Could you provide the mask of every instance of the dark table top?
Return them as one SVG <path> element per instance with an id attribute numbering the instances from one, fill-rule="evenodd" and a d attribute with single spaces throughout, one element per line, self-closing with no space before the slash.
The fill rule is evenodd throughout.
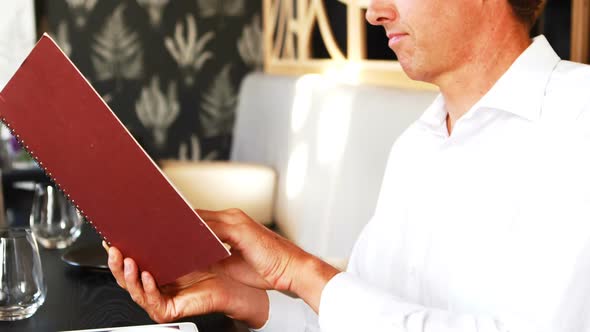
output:
<path id="1" fill-rule="evenodd" d="M 45 280 L 47 287 L 47 296 L 45 302 L 31 318 L 14 322 L 0 322 L 0 331 L 6 332 L 19 331 L 53 331 L 150 324 L 154 323 L 142 309 L 133 302 L 125 291 L 119 288 L 111 274 L 105 270 L 93 270 L 69 266 L 61 260 L 61 255 L 67 250 L 48 250 L 40 248 Z M 221 314 L 213 314 L 181 320 L 195 323 L 200 332 L 243 332 L 248 331 L 244 324 L 232 320 Z M 83 229 L 81 237 L 74 243 L 73 248 L 91 245 L 100 246 L 100 240 L 98 236 L 90 226 L 86 224 Z"/>

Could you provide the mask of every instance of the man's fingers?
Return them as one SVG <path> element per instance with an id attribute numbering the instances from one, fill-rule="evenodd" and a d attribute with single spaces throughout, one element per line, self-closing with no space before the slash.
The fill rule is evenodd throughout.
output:
<path id="1" fill-rule="evenodd" d="M 158 323 L 162 323 L 176 320 L 180 317 L 174 312 L 169 312 L 167 304 L 167 300 L 158 287 L 152 275 L 146 271 L 142 271 L 141 274 L 141 280 L 143 288 L 145 302 L 144 304 L 144 308 L 148 313 L 152 319 Z"/>
<path id="2" fill-rule="evenodd" d="M 130 258 L 124 258 L 124 273 L 125 283 L 127 287 L 127 290 L 130 294 L 133 300 L 138 304 L 143 307 L 145 303 L 145 294 L 141 282 L 139 278 L 139 274 L 137 266 L 135 262 Z"/>
<path id="3" fill-rule="evenodd" d="M 162 304 L 163 300 L 162 295 L 153 277 L 148 272 L 144 271 L 141 274 L 141 279 L 145 296 L 145 300 L 147 305 L 152 312 L 159 313 L 166 310 L 164 309 Z"/>
<path id="4" fill-rule="evenodd" d="M 238 209 L 230 209 L 219 211 L 214 211 L 198 209 L 194 209 L 200 217 L 206 221 L 214 221 L 221 222 L 229 224 L 240 224 L 251 219 L 242 211 Z"/>
<path id="5" fill-rule="evenodd" d="M 118 249 L 114 247 L 110 247 L 108 251 L 108 266 L 116 280 L 117 283 L 121 288 L 126 289 L 126 285 L 124 275 L 123 261 L 123 257 L 121 253 Z"/>
<path id="6" fill-rule="evenodd" d="M 153 319 L 159 322 L 169 321 L 170 317 L 167 316 L 166 307 L 166 302 L 155 281 L 151 274 L 145 271 L 140 274 L 136 263 L 130 258 L 123 259 L 121 252 L 116 247 L 109 247 L 108 252 L 109 256 L 108 265 L 119 286 L 127 290 L 134 302 L 147 311 Z"/>
<path id="7" fill-rule="evenodd" d="M 188 313 L 191 315 L 199 315 L 214 312 L 224 311 L 224 307 L 220 305 L 220 299 L 225 297 L 226 290 L 223 282 L 218 278 L 211 278 L 200 282 L 189 289 L 180 290 L 178 293 L 175 301 L 178 308 L 183 308 L 179 315 L 183 316 Z"/>
<path id="8" fill-rule="evenodd" d="M 144 291 L 147 298 L 152 297 L 152 298 L 160 296 L 161 294 L 158 288 L 154 279 L 149 272 L 145 271 L 144 270 L 141 274 L 142 286 L 143 284 Z"/>
<path id="9" fill-rule="evenodd" d="M 231 256 L 221 261 L 212 267 L 212 271 L 216 273 L 225 275 L 232 279 L 253 287 L 263 289 L 268 289 L 272 287 L 263 277 L 259 275 L 253 267 L 247 263 L 239 252 L 234 252 Z"/>
<path id="10" fill-rule="evenodd" d="M 238 236 L 237 231 L 238 225 L 233 225 L 222 222 L 216 221 L 206 220 L 206 223 L 209 227 L 217 236 L 221 241 L 229 244 L 231 248 L 236 248 L 234 249 L 240 250 L 240 242 L 245 238 Z M 247 235 L 246 233 L 241 235 Z"/>
<path id="11" fill-rule="evenodd" d="M 150 306 L 154 306 L 159 307 L 162 301 L 162 295 L 154 279 L 149 272 L 143 271 L 141 274 L 141 279 L 145 296 L 146 301 Z"/>

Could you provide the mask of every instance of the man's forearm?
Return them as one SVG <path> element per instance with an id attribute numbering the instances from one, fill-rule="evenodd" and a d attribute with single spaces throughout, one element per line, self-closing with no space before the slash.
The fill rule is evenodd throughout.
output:
<path id="1" fill-rule="evenodd" d="M 340 271 L 327 263 L 312 255 L 308 255 L 302 259 L 295 270 L 295 275 L 292 280 L 293 280 L 292 289 L 289 289 L 302 299 L 317 313 L 319 312 L 319 306 L 322 292 L 327 283 Z"/>
<path id="2" fill-rule="evenodd" d="M 229 292 L 228 301 L 228 307 L 225 313 L 231 318 L 244 321 L 250 328 L 259 328 L 265 325 L 268 319 L 269 313 L 269 301 L 268 296 L 265 290 L 250 287 L 241 285 L 242 286 L 237 287 Z"/>

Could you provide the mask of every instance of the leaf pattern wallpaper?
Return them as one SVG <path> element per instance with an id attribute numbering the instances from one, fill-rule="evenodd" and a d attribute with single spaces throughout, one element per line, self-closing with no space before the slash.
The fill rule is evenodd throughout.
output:
<path id="1" fill-rule="evenodd" d="M 88 16 L 93 9 L 96 4 L 98 0 L 66 0 L 67 3 L 72 14 L 73 20 L 76 25 L 80 28 L 83 28 L 86 24 Z"/>
<path id="2" fill-rule="evenodd" d="M 192 86 L 194 81 L 194 76 L 203 66 L 206 61 L 213 57 L 213 53 L 209 51 L 205 51 L 205 46 L 214 36 L 214 32 L 208 32 L 199 38 L 197 34 L 196 22 L 193 16 L 189 14 L 186 17 L 186 38 L 184 37 L 183 26 L 180 21 L 176 24 L 174 36 L 166 37 L 165 42 L 166 47 L 182 71 L 185 82 L 188 86 Z"/>
<path id="3" fill-rule="evenodd" d="M 140 79 L 143 67 L 143 57 L 141 45 L 138 36 L 138 32 L 130 31 L 125 25 L 123 13 L 125 5 L 121 3 L 115 10 L 106 20 L 102 30 L 95 37 L 92 46 L 91 58 L 97 79 L 101 81 L 112 80 L 116 81 L 116 90 L 121 92 L 123 79 Z"/>
<path id="4" fill-rule="evenodd" d="M 46 2 L 50 33 L 143 147 L 154 159 L 207 160 L 227 159 L 229 155 L 239 87 L 242 79 L 249 72 L 262 69 L 262 56 L 261 1 L 227 0 L 52 0 Z"/>
<path id="5" fill-rule="evenodd" d="M 205 92 L 202 99 L 201 110 L 200 114 L 202 130 L 204 137 L 211 137 L 227 135 L 231 133 L 234 115 L 233 111 L 237 103 L 236 92 L 232 85 L 230 75 L 231 65 L 226 65 L 214 80 L 212 85 L 209 90 Z"/>
<path id="6" fill-rule="evenodd" d="M 244 15 L 245 5 L 245 0 L 197 0 L 199 5 L 199 12 L 202 17 L 239 17 Z"/>
<path id="7" fill-rule="evenodd" d="M 263 48 L 259 46 L 263 44 L 262 27 L 260 15 L 255 15 L 252 20 L 252 22 L 246 25 L 238 42 L 238 50 L 243 62 L 258 70 L 262 70 L 263 66 Z"/>
<path id="8" fill-rule="evenodd" d="M 138 118 L 144 127 L 152 130 L 155 145 L 158 149 L 165 145 L 167 138 L 167 131 L 170 125 L 177 119 L 179 111 L 179 106 L 175 82 L 169 82 L 166 96 L 159 88 L 159 79 L 157 76 L 152 79 L 150 86 L 143 89 L 139 100 L 136 104 L 136 110 Z"/>

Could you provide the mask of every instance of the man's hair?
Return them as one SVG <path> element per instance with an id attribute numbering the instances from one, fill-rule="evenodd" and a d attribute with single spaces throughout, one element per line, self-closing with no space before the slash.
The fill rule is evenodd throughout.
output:
<path id="1" fill-rule="evenodd" d="M 522 22 L 526 24 L 530 27 L 534 24 L 537 17 L 537 11 L 543 0 L 508 0 L 516 17 Z"/>

